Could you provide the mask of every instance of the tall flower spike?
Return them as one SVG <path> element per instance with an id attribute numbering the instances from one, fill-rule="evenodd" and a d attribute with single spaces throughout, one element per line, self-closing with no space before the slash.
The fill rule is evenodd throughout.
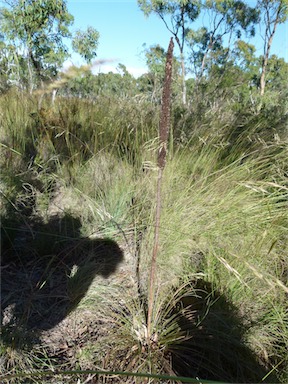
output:
<path id="1" fill-rule="evenodd" d="M 149 281 L 148 302 L 147 325 L 147 342 L 149 346 L 152 339 L 153 341 L 152 328 L 152 316 L 154 304 L 154 296 L 156 277 L 157 259 L 159 239 L 160 218 L 161 208 L 161 190 L 163 170 L 166 162 L 167 148 L 167 144 L 169 132 L 170 120 L 170 97 L 171 91 L 172 71 L 173 49 L 174 47 L 173 38 L 171 38 L 167 53 L 164 84 L 162 99 L 162 106 L 159 129 L 159 139 L 160 143 L 158 155 L 158 171 L 157 188 L 156 203 L 155 226 L 154 241 L 153 252 L 151 261 Z"/>
<path id="2" fill-rule="evenodd" d="M 167 151 L 167 145 L 170 123 L 170 105 L 171 91 L 172 73 L 173 51 L 174 45 L 173 38 L 171 38 L 170 43 L 168 49 L 166 61 L 165 74 L 164 84 L 162 98 L 162 105 L 159 132 L 160 146 L 158 156 L 158 166 L 162 169 L 165 167 Z"/>

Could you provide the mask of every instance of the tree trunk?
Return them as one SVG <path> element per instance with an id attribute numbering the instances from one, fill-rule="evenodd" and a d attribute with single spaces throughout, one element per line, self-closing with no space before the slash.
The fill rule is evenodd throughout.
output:
<path id="1" fill-rule="evenodd" d="M 186 81 L 185 80 L 185 64 L 183 52 L 181 52 L 181 66 L 182 84 L 182 99 L 183 105 L 186 105 L 187 99 Z"/>
<path id="2" fill-rule="evenodd" d="M 265 91 L 266 79 L 266 71 L 268 63 L 268 60 L 272 43 L 273 39 L 276 29 L 277 24 L 277 20 L 276 19 L 273 30 L 270 36 L 267 45 L 267 49 L 265 53 L 264 51 L 264 56 L 263 60 L 261 73 L 260 80 L 260 95 L 263 96 Z"/>
<path id="3" fill-rule="evenodd" d="M 31 62 L 30 57 L 29 55 L 27 62 L 28 71 L 29 77 L 29 94 L 31 95 L 33 92 L 34 87 L 33 76 L 33 72 L 31 66 Z"/>
<path id="4" fill-rule="evenodd" d="M 268 56 L 266 52 L 264 59 L 263 58 L 262 69 L 260 79 L 260 95 L 263 96 L 265 91 L 266 79 L 266 70 L 268 62 Z"/>
<path id="5" fill-rule="evenodd" d="M 177 35 L 175 33 L 174 36 L 180 51 L 181 63 L 181 74 L 182 80 L 182 99 L 183 105 L 186 105 L 187 97 L 186 85 L 185 76 L 185 60 L 183 50 L 183 43 L 182 45 Z"/>
<path id="6" fill-rule="evenodd" d="M 264 48 L 264 55 L 260 79 L 260 95 L 263 96 L 265 91 L 266 81 L 266 70 L 267 68 L 270 51 L 273 39 L 279 20 L 281 9 L 282 3 L 280 3 L 278 8 L 277 13 L 274 24 L 273 29 L 268 39 L 267 45 L 267 49 L 265 50 Z M 270 29 L 270 25 L 266 24 L 266 34 L 265 38 L 267 38 L 268 36 L 268 32 Z"/>

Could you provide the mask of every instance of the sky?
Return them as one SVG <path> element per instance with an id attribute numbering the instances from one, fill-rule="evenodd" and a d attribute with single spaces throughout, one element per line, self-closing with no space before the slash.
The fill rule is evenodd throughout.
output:
<path id="1" fill-rule="evenodd" d="M 88 26 L 92 26 L 100 33 L 99 46 L 97 52 L 97 60 L 108 60 L 93 70 L 96 72 L 105 72 L 112 71 L 117 72 L 118 63 L 124 64 L 129 72 L 135 76 L 139 76 L 147 71 L 144 49 L 156 44 L 160 44 L 163 48 L 167 49 L 171 35 L 160 18 L 155 15 L 151 15 L 146 18 L 135 0 L 67 0 L 68 10 L 74 17 L 74 24 L 71 31 L 79 29 L 85 30 Z M 271 53 L 285 58 L 288 63 L 288 21 L 285 24 L 279 25 L 274 38 Z M 258 26 L 257 31 L 256 38 L 249 41 L 256 46 L 256 54 L 261 56 L 263 48 L 263 41 L 261 37 L 261 26 Z M 65 63 L 65 67 L 72 63 L 76 65 L 84 64 L 79 55 L 73 54 L 69 61 Z M 196 30 L 203 25 L 203 18 L 200 17 L 193 25 Z M 250 5 L 255 5 L 255 1 L 251 0 L 246 2 Z M 180 54 L 175 47 L 175 55 Z"/>

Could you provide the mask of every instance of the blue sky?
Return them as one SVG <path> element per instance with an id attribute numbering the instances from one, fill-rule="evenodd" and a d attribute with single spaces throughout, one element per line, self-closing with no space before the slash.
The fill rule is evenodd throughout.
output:
<path id="1" fill-rule="evenodd" d="M 100 34 L 99 47 L 97 51 L 97 58 L 109 60 L 96 70 L 106 72 L 115 69 L 119 63 L 125 64 L 129 72 L 136 76 L 140 75 L 146 71 L 144 50 L 143 43 L 148 47 L 158 44 L 167 49 L 171 35 L 161 20 L 156 15 L 151 15 L 147 19 L 138 6 L 136 0 L 67 0 L 69 12 L 76 18 L 72 30 L 80 29 L 84 29 L 88 26 L 92 26 L 97 29 Z M 288 63 L 288 22 L 278 26 L 272 46 L 272 52 L 285 59 Z M 256 38 L 250 41 L 256 46 L 259 56 L 262 52 L 262 42 L 259 29 Z M 70 60 L 77 65 L 82 64 L 80 57 L 74 54 Z M 201 16 L 194 27 L 198 28 L 202 26 Z M 253 6 L 254 0 L 249 2 Z M 175 54 L 178 54 L 176 47 Z"/>

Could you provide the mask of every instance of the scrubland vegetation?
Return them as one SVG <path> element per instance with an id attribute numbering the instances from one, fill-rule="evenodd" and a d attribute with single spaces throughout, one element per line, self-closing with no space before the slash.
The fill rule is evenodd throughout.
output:
<path id="1" fill-rule="evenodd" d="M 1 310 L 2 322 L 0 351 L 1 381 L 12 383 L 144 383 L 157 382 L 170 383 L 185 382 L 251 382 L 286 383 L 288 379 L 288 197 L 287 62 L 273 55 L 267 67 L 265 94 L 259 92 L 261 60 L 247 51 L 235 51 L 231 59 L 221 64 L 212 56 L 204 76 L 186 80 L 187 102 L 183 104 L 180 66 L 175 57 L 171 103 L 171 124 L 166 165 L 163 171 L 160 225 L 154 300 L 151 323 L 151 335 L 147 336 L 148 290 L 151 258 L 154 245 L 156 194 L 158 171 L 157 161 L 161 97 L 164 78 L 165 51 L 156 46 L 146 53 L 150 72 L 135 80 L 122 65 L 119 74 L 93 74 L 88 67 L 75 70 L 73 76 L 61 75 L 52 83 L 58 90 L 55 101 L 51 101 L 51 82 L 31 92 L 30 86 L 20 89 L 2 77 L 0 101 L 1 179 Z"/>

